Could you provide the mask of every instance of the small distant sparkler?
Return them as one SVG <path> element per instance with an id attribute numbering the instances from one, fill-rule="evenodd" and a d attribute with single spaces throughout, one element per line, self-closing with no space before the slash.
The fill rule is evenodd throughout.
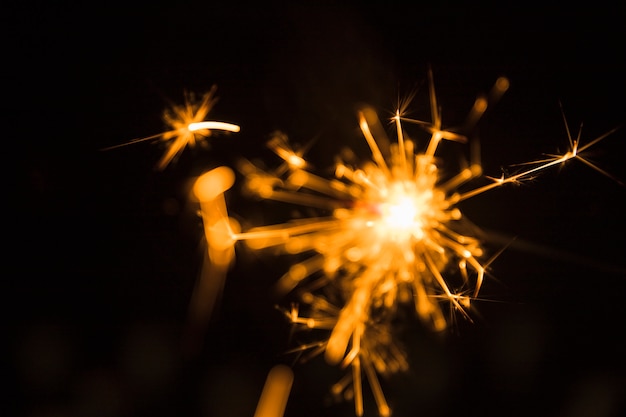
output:
<path id="1" fill-rule="evenodd" d="M 211 136 L 213 131 L 240 132 L 240 127 L 235 124 L 217 121 L 209 121 L 205 120 L 207 116 L 217 101 L 215 96 L 216 86 L 214 86 L 203 95 L 201 100 L 197 101 L 193 94 L 186 94 L 185 101 L 183 105 L 176 105 L 164 112 L 163 119 L 170 130 L 151 136 L 135 139 L 125 143 L 105 148 L 102 150 L 109 150 L 136 143 L 153 140 L 159 140 L 168 144 L 165 152 L 156 165 L 157 170 L 163 170 L 176 158 L 181 154 L 185 147 L 193 147 L 197 145 L 206 146 L 206 139 Z"/>
<path id="2" fill-rule="evenodd" d="M 470 307 L 478 295 L 493 257 L 489 259 L 474 229 L 458 207 L 460 202 L 506 184 L 520 182 L 545 169 L 577 159 L 606 175 L 610 175 L 583 157 L 581 153 L 612 133 L 615 129 L 585 144 L 581 145 L 581 130 L 574 139 L 564 118 L 569 144 L 567 152 L 529 163 L 529 168 L 513 175 L 494 178 L 483 176 L 480 162 L 472 162 L 451 175 L 443 170 L 438 151 L 444 141 L 466 142 L 466 136 L 443 127 L 432 75 L 429 70 L 430 122 L 407 118 L 400 108 L 391 119 L 396 131 L 396 143 L 392 143 L 373 108 L 364 107 L 357 113 L 359 126 L 371 152 L 370 158 L 361 162 L 349 148 L 336 158 L 334 177 L 324 178 L 312 172 L 302 150 L 296 151 L 290 147 L 285 135 L 276 134 L 267 145 L 285 162 L 275 170 L 269 172 L 245 160 L 238 165 L 248 188 L 263 199 L 285 202 L 319 210 L 323 215 L 253 228 L 242 232 L 239 224 L 228 216 L 223 195 L 234 183 L 234 172 L 228 167 L 219 167 L 201 176 L 194 187 L 196 198 L 200 201 L 210 264 L 203 279 L 220 287 L 234 256 L 236 242 L 243 241 L 253 250 L 275 247 L 289 254 L 311 255 L 292 264 L 276 285 L 283 296 L 299 288 L 299 301 L 284 313 L 290 322 L 301 328 L 326 330 L 329 335 L 322 340 L 300 346 L 294 350 L 309 357 L 323 355 L 329 364 L 352 369 L 332 389 L 333 393 L 353 398 L 357 416 L 363 415 L 362 373 L 367 380 L 381 416 L 389 416 L 391 412 L 381 388 L 379 377 L 407 370 L 409 366 L 404 351 L 394 338 L 394 323 L 400 310 L 412 309 L 422 322 L 435 331 L 444 330 L 449 324 L 445 308 L 470 320 Z M 470 126 L 479 121 L 489 104 L 497 100 L 510 86 L 507 78 L 498 78 L 488 99 L 479 97 L 468 116 Z M 406 124 L 417 125 L 430 136 L 422 150 L 404 129 Z M 196 299 L 197 312 L 210 313 L 216 292 Z M 490 180 L 488 184 L 466 189 L 469 183 L 481 177 Z"/>

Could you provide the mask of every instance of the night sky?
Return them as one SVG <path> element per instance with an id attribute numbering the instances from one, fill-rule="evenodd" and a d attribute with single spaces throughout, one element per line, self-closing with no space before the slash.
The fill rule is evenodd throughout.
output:
<path id="1" fill-rule="evenodd" d="M 560 102 L 574 136 L 583 122 L 582 139 L 588 141 L 624 123 L 626 8 L 617 1 L 547 7 L 526 2 L 519 6 L 405 5 L 401 2 L 294 2 L 245 5 L 237 2 L 185 1 L 146 6 L 131 2 L 92 2 L 73 7 L 34 2 L 6 6 L 3 18 L 5 48 L 4 78 L 5 158 L 12 197 L 8 199 L 5 287 L 9 376 L 8 406 L 20 417 L 115 417 L 151 416 L 220 417 L 252 416 L 268 370 L 276 363 L 292 364 L 289 326 L 270 295 L 272 284 L 289 267 L 289 259 L 239 251 L 220 303 L 206 331 L 204 349 L 192 358 L 182 354 L 180 346 L 190 298 L 203 261 L 202 223 L 188 197 L 191 179 L 212 167 L 235 164 L 240 157 L 276 162 L 264 144 L 274 130 L 284 131 L 294 143 L 315 142 L 306 156 L 320 172 L 331 166 L 337 150 L 346 145 L 365 152 L 355 113 L 358 104 L 370 104 L 383 116 L 394 110 L 399 98 L 417 91 L 412 110 L 428 118 L 427 71 L 432 68 L 445 127 L 461 123 L 478 94 L 487 92 L 500 75 L 509 78 L 512 87 L 471 132 L 471 141 L 479 141 L 484 174 L 497 177 L 514 165 L 568 149 Z M 490 253 L 509 245 L 493 263 L 470 324 L 462 319 L 447 333 L 435 336 L 417 325 L 405 338 L 411 370 L 382 384 L 395 416 L 617 416 L 626 405 L 626 301 L 626 187 L 575 160 L 523 184 L 494 190 L 462 203 L 463 213 L 483 230 Z M 216 84 L 219 101 L 209 117 L 241 125 L 241 133 L 211 138 L 208 149 L 188 149 L 162 173 L 153 168 L 164 150 L 159 144 L 144 142 L 104 152 L 100 149 L 164 131 L 163 109 L 182 102 L 186 91 L 201 95 Z M 343 373 L 318 359 L 294 366 L 295 380 L 285 417 L 353 415 L 353 404 L 328 402 L 328 389 Z M 288 219 L 294 207 L 260 203 L 239 193 L 240 179 L 226 197 L 233 217 L 256 224 Z M 626 126 L 591 148 L 589 158 L 622 181 L 626 181 Z M 366 385 L 366 416 L 377 415 Z"/>

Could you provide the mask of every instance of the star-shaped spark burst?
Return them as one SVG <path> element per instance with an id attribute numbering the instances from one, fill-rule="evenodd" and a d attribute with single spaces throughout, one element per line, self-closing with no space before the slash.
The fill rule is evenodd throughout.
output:
<path id="1" fill-rule="evenodd" d="M 291 323 L 302 328 L 326 330 L 328 336 L 317 342 L 300 346 L 296 351 L 323 354 L 328 364 L 351 368 L 352 372 L 332 388 L 335 393 L 350 391 L 358 417 L 363 414 L 362 372 L 375 397 L 381 417 L 391 414 L 377 377 L 406 370 L 408 366 L 405 354 L 393 336 L 400 311 L 412 310 L 421 321 L 436 331 L 446 329 L 449 320 L 445 310 L 458 313 L 470 320 L 470 307 L 479 294 L 490 261 L 475 231 L 458 206 L 460 202 L 502 185 L 521 181 L 545 169 L 575 158 L 590 164 L 580 153 L 608 135 L 611 131 L 584 146 L 580 146 L 580 135 L 573 140 L 566 124 L 570 150 L 537 162 L 528 170 L 467 190 L 469 182 L 481 176 L 483 171 L 478 163 L 472 163 L 452 174 L 444 172 L 438 150 L 444 141 L 467 141 L 463 135 L 443 128 L 432 76 L 429 71 L 431 122 L 408 119 L 398 110 L 392 118 L 397 138 L 392 144 L 373 108 L 365 107 L 358 112 L 358 123 L 372 156 L 361 163 L 350 150 L 337 157 L 333 178 L 324 178 L 311 171 L 303 155 L 289 147 L 284 136 L 275 136 L 268 145 L 284 162 L 276 171 L 267 172 L 247 161 L 241 161 L 240 170 L 246 179 L 246 187 L 264 199 L 281 201 L 321 210 L 323 216 L 293 220 L 280 224 L 257 227 L 240 233 L 238 224 L 229 218 L 220 194 L 232 185 L 232 172 L 224 166 L 205 174 L 213 177 L 201 202 L 208 247 L 219 265 L 227 266 L 234 256 L 233 248 L 237 241 L 244 241 L 253 249 L 276 247 L 289 254 L 310 255 L 292 265 L 276 284 L 283 295 L 300 289 L 299 305 L 285 312 Z M 422 151 L 403 128 L 405 123 L 417 125 L 430 135 Z M 477 123 L 487 107 L 487 99 L 478 98 L 467 119 Z M 494 85 L 491 96 L 497 98 L 507 90 L 509 81 L 501 77 Z M 203 194 L 198 181 L 196 196 Z M 218 272 L 221 280 L 225 267 Z"/>
<path id="2" fill-rule="evenodd" d="M 107 150 L 140 142 L 152 140 L 159 140 L 166 143 L 167 149 L 156 165 L 157 170 L 163 170 L 176 158 L 181 154 L 185 147 L 193 147 L 199 144 L 203 147 L 207 145 L 206 139 L 212 135 L 213 131 L 240 132 L 240 126 L 224 122 L 204 120 L 217 101 L 215 85 L 209 91 L 204 94 L 200 100 L 196 100 L 195 96 L 191 93 L 185 94 L 184 105 L 175 105 L 165 111 L 162 118 L 170 130 L 154 135 L 133 140 L 123 144 L 102 149 Z"/>

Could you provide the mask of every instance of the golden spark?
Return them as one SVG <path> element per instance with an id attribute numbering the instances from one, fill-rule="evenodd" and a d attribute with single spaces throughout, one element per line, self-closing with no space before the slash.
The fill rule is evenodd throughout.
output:
<path id="1" fill-rule="evenodd" d="M 170 130 L 151 136 L 135 139 L 123 144 L 102 149 L 108 150 L 144 141 L 157 140 L 167 143 L 166 151 L 156 165 L 157 170 L 163 170 L 177 157 L 181 154 L 185 147 L 203 146 L 207 145 L 206 139 L 210 137 L 214 131 L 231 132 L 235 133 L 240 131 L 240 127 L 235 124 L 217 121 L 206 121 L 205 119 L 217 101 L 215 96 L 216 86 L 213 86 L 208 92 L 203 95 L 201 100 L 197 101 L 192 93 L 186 94 L 184 104 L 174 106 L 164 112 L 163 119 Z"/>
<path id="2" fill-rule="evenodd" d="M 605 173 L 582 156 L 581 152 L 608 136 L 613 130 L 581 147 L 580 136 L 572 138 L 566 121 L 569 151 L 533 163 L 531 168 L 511 176 L 492 179 L 490 183 L 464 191 L 470 182 L 483 175 L 480 163 L 471 163 L 451 175 L 443 170 L 438 151 L 445 141 L 467 141 L 463 135 L 444 128 L 436 97 L 433 79 L 429 71 L 429 96 L 432 120 L 428 122 L 406 118 L 399 109 L 391 119 L 396 131 L 396 141 L 392 144 L 375 111 L 367 106 L 358 111 L 358 124 L 371 152 L 370 158 L 362 162 L 349 149 L 337 157 L 333 178 L 324 178 L 311 171 L 302 153 L 289 148 L 284 137 L 274 138 L 268 146 L 285 162 L 275 172 L 266 172 L 248 161 L 242 161 L 239 168 L 246 180 L 246 187 L 264 199 L 286 202 L 320 210 L 322 216 L 291 220 L 285 223 L 257 227 L 241 232 L 238 224 L 229 218 L 222 201 L 212 202 L 225 187 L 216 186 L 219 179 L 196 187 L 207 187 L 211 196 L 202 207 L 209 252 L 219 254 L 217 265 L 227 265 L 234 257 L 234 244 L 244 240 L 250 248 L 257 250 L 274 247 L 288 254 L 311 255 L 291 265 L 276 285 L 284 295 L 297 288 L 302 289 L 298 305 L 308 310 L 303 316 L 295 305 L 286 315 L 293 324 L 308 329 L 323 329 L 329 333 L 325 340 L 298 348 L 300 352 L 310 350 L 313 355 L 323 354 L 328 364 L 350 367 L 352 371 L 332 388 L 334 393 L 351 392 L 357 416 L 363 415 L 362 372 L 366 377 L 381 416 L 388 416 L 391 412 L 383 394 L 378 377 L 406 370 L 408 366 L 405 354 L 394 338 L 394 322 L 401 310 L 411 309 L 420 320 L 436 332 L 449 326 L 446 309 L 471 321 L 470 308 L 480 291 L 490 262 L 474 228 L 458 207 L 458 203 L 505 184 L 519 182 L 547 168 L 577 159 Z M 430 135 L 421 151 L 405 130 L 404 124 L 415 124 Z M 476 123 L 487 109 L 488 99 L 478 98 L 468 116 L 471 123 Z M 490 102 L 498 98 L 510 87 L 507 78 L 499 78 L 492 89 Z M 221 167 L 220 179 L 233 176 L 229 168 Z"/>

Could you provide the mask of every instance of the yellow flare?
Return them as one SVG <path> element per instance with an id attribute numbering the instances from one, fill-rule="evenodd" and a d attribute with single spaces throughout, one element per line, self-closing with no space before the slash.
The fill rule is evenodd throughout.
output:
<path id="1" fill-rule="evenodd" d="M 379 415 L 381 417 L 389 417 L 391 414 L 391 410 L 388 405 L 385 398 L 381 387 L 377 377 L 375 371 L 369 362 L 363 360 L 363 367 L 364 369 L 378 407 Z"/>

